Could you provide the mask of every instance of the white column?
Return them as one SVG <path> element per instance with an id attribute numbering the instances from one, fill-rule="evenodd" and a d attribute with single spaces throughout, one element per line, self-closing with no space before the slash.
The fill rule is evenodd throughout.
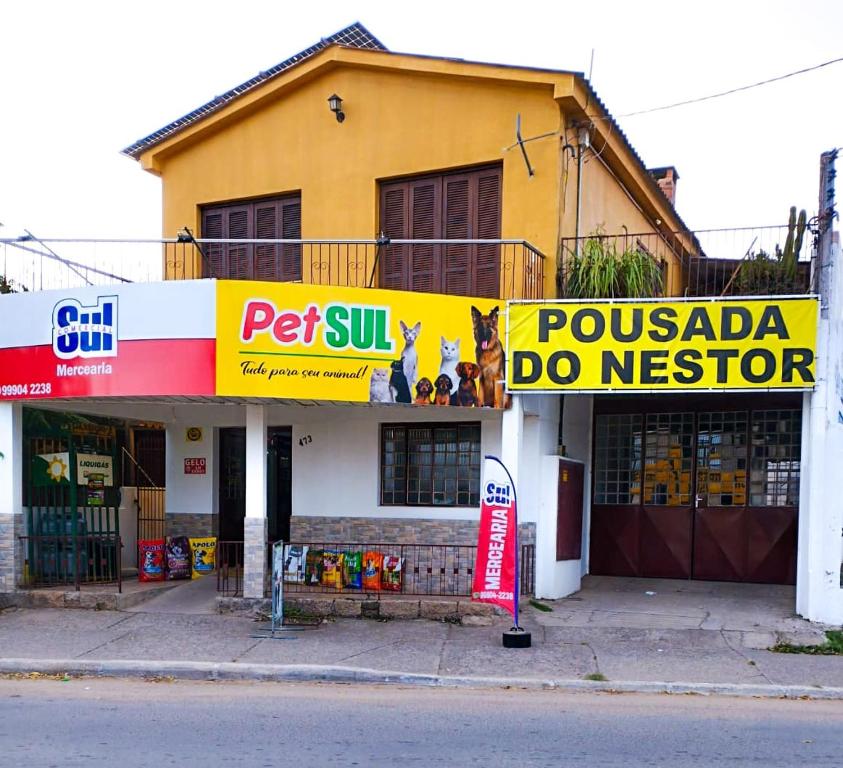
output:
<path id="1" fill-rule="evenodd" d="M 519 483 L 520 475 L 519 466 L 523 453 L 524 430 L 523 425 L 523 403 L 521 395 L 513 394 L 511 408 L 503 412 L 501 424 L 501 460 L 510 473 L 518 496 L 521 492 Z"/>
<path id="2" fill-rule="evenodd" d="M 21 563 L 17 562 L 19 553 L 16 532 L 22 532 L 23 474 L 22 470 L 23 452 L 22 407 L 18 402 L 0 402 L 0 591 L 14 591 Z"/>
<path id="3" fill-rule="evenodd" d="M 266 460 L 267 450 L 267 411 L 264 405 L 249 405 L 246 409 L 246 514 L 244 522 L 244 586 L 243 597 L 248 598 L 264 598 L 267 563 L 266 559 L 267 539 L 267 501 L 266 497 L 267 483 Z"/>
<path id="4" fill-rule="evenodd" d="M 839 471 L 843 463 L 843 342 L 843 270 L 839 245 L 833 245 L 827 295 L 822 298 L 823 309 L 819 323 L 817 343 L 816 384 L 814 392 L 804 395 L 797 567 L 796 611 L 809 620 L 833 624 L 843 624 L 843 590 L 840 586 L 841 552 L 841 529 L 843 525 L 843 507 L 840 503 Z"/>

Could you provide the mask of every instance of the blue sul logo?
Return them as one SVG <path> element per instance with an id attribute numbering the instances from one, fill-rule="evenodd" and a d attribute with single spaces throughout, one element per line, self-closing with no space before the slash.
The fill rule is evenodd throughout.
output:
<path id="1" fill-rule="evenodd" d="M 98 297 L 95 306 L 84 306 L 76 299 L 65 299 L 56 304 L 53 311 L 53 351 L 59 359 L 116 357 L 117 353 L 117 296 Z"/>

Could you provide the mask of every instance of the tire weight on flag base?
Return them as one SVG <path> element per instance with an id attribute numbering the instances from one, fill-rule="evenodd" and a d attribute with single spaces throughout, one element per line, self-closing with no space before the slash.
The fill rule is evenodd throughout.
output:
<path id="1" fill-rule="evenodd" d="M 518 526 L 515 488 L 510 474 L 501 461 L 492 455 L 484 458 L 483 479 L 481 485 L 481 508 L 477 552 L 472 590 L 472 600 L 498 605 L 512 614 L 515 625 L 501 636 L 504 648 L 531 648 L 531 634 L 518 625 L 518 606 L 520 589 L 518 559 Z"/>
<path id="2" fill-rule="evenodd" d="M 504 648 L 531 648 L 531 633 L 518 626 L 514 626 L 510 630 L 503 632 L 502 643 Z"/>

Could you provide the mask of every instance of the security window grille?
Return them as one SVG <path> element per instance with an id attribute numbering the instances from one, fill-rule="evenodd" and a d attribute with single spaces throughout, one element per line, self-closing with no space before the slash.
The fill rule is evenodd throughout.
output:
<path id="1" fill-rule="evenodd" d="M 643 494 L 643 504 L 650 505 L 689 506 L 691 501 L 691 477 L 693 458 L 694 413 L 652 413 L 647 415 Z"/>
<path id="2" fill-rule="evenodd" d="M 750 506 L 797 506 L 799 497 L 801 433 L 801 412 L 797 410 L 766 410 L 752 412 L 750 482 Z"/>
<path id="3" fill-rule="evenodd" d="M 414 424 L 395 424 L 381 425 L 381 505 L 438 506 L 477 506 L 480 500 L 481 432 L 480 423 L 422 425 Z"/>
<path id="4" fill-rule="evenodd" d="M 639 504 L 641 500 L 641 484 L 642 416 L 638 414 L 608 414 L 598 416 L 596 420 L 595 493 L 595 503 L 613 505 Z"/>
<path id="5" fill-rule="evenodd" d="M 708 507 L 742 507 L 746 505 L 747 433 L 747 412 L 708 412 L 699 414 L 697 441 L 697 493 Z"/>
<path id="6" fill-rule="evenodd" d="M 202 237 L 213 239 L 301 239 L 301 198 L 299 193 L 275 198 L 235 202 L 223 205 L 207 206 L 202 209 Z M 288 282 L 302 280 L 301 246 L 297 244 L 253 245 L 217 244 L 209 243 L 203 246 L 212 276 L 217 278 L 242 279 Z"/>

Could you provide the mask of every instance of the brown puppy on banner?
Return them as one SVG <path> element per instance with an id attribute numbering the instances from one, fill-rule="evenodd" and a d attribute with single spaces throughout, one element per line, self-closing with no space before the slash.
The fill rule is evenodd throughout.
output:
<path id="1" fill-rule="evenodd" d="M 498 330 L 499 308 L 495 307 L 485 316 L 476 307 L 472 306 L 471 311 L 477 363 L 480 370 L 477 386 L 479 405 L 500 408 L 505 407 L 504 384 L 505 372 L 504 368 L 505 364 L 504 351 L 499 336 Z"/>
<path id="2" fill-rule="evenodd" d="M 452 383 L 450 377 L 446 374 L 440 374 L 436 379 L 434 383 L 435 387 L 434 405 L 439 406 L 446 406 L 450 405 Z"/>

